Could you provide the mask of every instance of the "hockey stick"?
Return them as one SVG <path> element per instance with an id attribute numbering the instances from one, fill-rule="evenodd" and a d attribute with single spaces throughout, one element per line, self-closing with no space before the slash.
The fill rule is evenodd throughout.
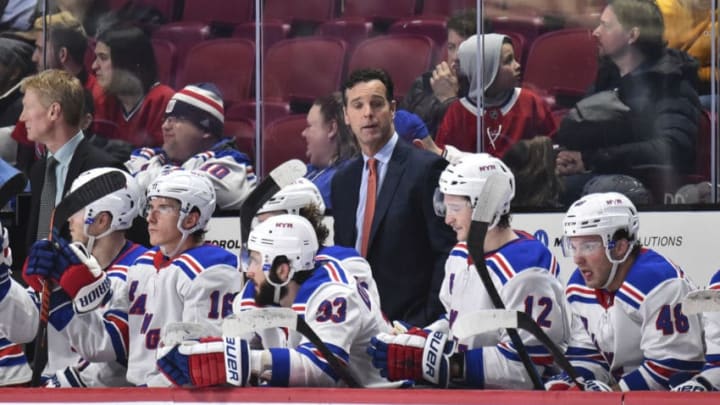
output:
<path id="1" fill-rule="evenodd" d="M 576 371 L 567 359 L 563 352 L 526 312 L 511 310 L 496 309 L 494 310 L 482 310 L 472 313 L 459 314 L 453 325 L 453 334 L 459 339 L 464 339 L 484 333 L 500 329 L 522 329 L 530 333 L 542 343 L 551 353 L 555 362 L 562 368 L 575 383 L 577 387 L 583 390 L 583 379 Z"/>
<path id="2" fill-rule="evenodd" d="M 280 189 L 306 174 L 307 170 L 306 165 L 301 161 L 297 159 L 293 159 L 283 163 L 271 171 L 267 177 L 250 193 L 240 208 L 241 241 L 244 246 L 247 243 L 253 218 L 264 203 L 277 193 Z"/>
<path id="3" fill-rule="evenodd" d="M 49 240 L 53 240 L 58 237 L 63 226 L 74 213 L 82 209 L 91 203 L 109 194 L 126 186 L 126 178 L 122 172 L 112 171 L 99 176 L 89 181 L 68 195 L 56 206 L 51 215 Z M 39 386 L 42 373 L 48 361 L 47 327 L 49 315 L 49 306 L 52 287 L 51 280 L 47 279 L 44 283 L 41 295 L 41 302 L 39 326 L 36 338 L 32 373 L 31 386 L 35 387 Z"/>
<path id="4" fill-rule="evenodd" d="M 226 318 L 223 323 L 223 336 L 242 336 L 255 331 L 274 328 L 286 328 L 297 331 L 308 339 L 320 352 L 335 373 L 352 388 L 362 388 L 346 364 L 340 361 L 317 335 L 302 317 L 289 308 L 259 308 L 244 311 Z"/>
<path id="5" fill-rule="evenodd" d="M 720 312 L 720 290 L 710 289 L 705 290 L 699 290 L 690 292 L 681 302 L 682 306 L 682 311 L 687 315 L 696 314 L 706 312 Z"/>
<path id="6" fill-rule="evenodd" d="M 477 213 L 473 213 L 473 219 L 470 227 L 467 244 L 469 252 L 475 264 L 476 269 L 494 306 L 498 309 L 505 309 L 505 306 L 492 281 L 484 257 L 484 243 L 489 224 L 496 212 L 495 207 L 499 206 L 500 201 L 504 196 L 506 186 L 502 182 L 508 181 L 499 175 L 491 175 L 486 180 L 476 206 L 475 210 L 482 210 Z M 506 330 L 516 351 L 522 362 L 536 390 L 545 390 L 544 385 L 516 329 L 508 327 Z M 478 213 L 481 218 L 474 218 Z"/>

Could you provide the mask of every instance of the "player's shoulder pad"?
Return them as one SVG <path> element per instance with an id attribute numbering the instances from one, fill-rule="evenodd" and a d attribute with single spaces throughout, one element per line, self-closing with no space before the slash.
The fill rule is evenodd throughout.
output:
<path id="1" fill-rule="evenodd" d="M 358 252 L 354 248 L 339 246 L 330 246 L 326 247 L 322 247 L 316 255 L 315 260 L 319 262 L 329 261 L 333 261 L 340 262 L 346 259 L 358 257 L 362 258 Z"/>
<path id="2" fill-rule="evenodd" d="M 326 261 L 319 264 L 313 271 L 312 276 L 305 281 L 301 286 L 297 294 L 296 302 L 306 302 L 313 295 L 315 291 L 327 284 L 341 285 L 349 287 L 352 283 L 352 277 L 350 277 L 340 263 L 336 261 Z"/>
<path id="3" fill-rule="evenodd" d="M 171 264 L 178 267 L 192 280 L 202 273 L 219 265 L 231 268 L 236 272 L 238 267 L 238 260 L 237 255 L 231 252 L 212 244 L 207 243 L 188 250 L 173 260 Z"/>
<path id="4" fill-rule="evenodd" d="M 525 270 L 530 269 L 545 269 L 555 277 L 559 270 L 557 261 L 550 251 L 540 242 L 533 238 L 520 237 L 514 240 L 495 251 L 487 253 L 485 258 L 488 266 L 504 284 L 511 279 Z"/>
<path id="5" fill-rule="evenodd" d="M 636 309 L 640 307 L 649 293 L 658 286 L 669 280 L 685 278 L 685 274 L 680 268 L 658 253 L 650 249 L 642 248 L 637 257 L 625 280 L 616 293 L 616 297 L 630 305 Z"/>

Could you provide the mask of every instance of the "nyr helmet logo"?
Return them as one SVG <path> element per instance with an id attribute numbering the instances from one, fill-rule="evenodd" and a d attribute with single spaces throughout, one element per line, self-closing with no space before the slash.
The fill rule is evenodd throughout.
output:
<path id="1" fill-rule="evenodd" d="M 496 165 L 492 164 L 488 164 L 490 165 L 485 165 L 479 166 L 479 171 L 483 172 L 486 171 L 495 170 L 497 169 Z"/>
<path id="2" fill-rule="evenodd" d="M 291 229 L 293 228 L 293 224 L 291 223 L 283 223 L 279 222 L 275 224 L 275 227 L 278 228 Z"/>

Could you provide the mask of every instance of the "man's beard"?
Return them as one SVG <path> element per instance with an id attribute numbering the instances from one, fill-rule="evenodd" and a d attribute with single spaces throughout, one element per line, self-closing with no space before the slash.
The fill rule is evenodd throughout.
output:
<path id="1" fill-rule="evenodd" d="M 271 306 L 278 304 L 274 301 L 275 289 L 277 288 L 272 285 L 265 279 L 260 286 L 255 296 L 255 304 L 260 307 Z M 280 294 L 279 298 L 281 299 L 287 295 L 287 286 L 282 286 L 284 287 L 280 287 Z"/>

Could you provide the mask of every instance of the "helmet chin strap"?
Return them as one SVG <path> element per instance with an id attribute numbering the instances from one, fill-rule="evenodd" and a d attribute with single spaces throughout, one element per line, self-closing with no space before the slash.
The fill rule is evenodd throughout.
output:
<path id="1" fill-rule="evenodd" d="M 161 246 L 160 249 L 165 256 L 169 258 L 173 258 L 176 254 L 178 254 L 186 239 L 187 239 L 188 233 L 186 232 L 182 232 L 182 235 L 180 240 L 173 251 L 168 253 L 165 247 Z"/>
<path id="2" fill-rule="evenodd" d="M 633 249 L 632 250 L 632 244 L 627 250 L 624 256 L 620 259 L 616 260 L 611 257 L 611 249 L 606 248 L 605 252 L 609 260 L 613 264 L 611 269 L 607 280 L 601 288 L 604 289 L 608 289 L 613 282 L 620 264 L 626 261 Z"/>

